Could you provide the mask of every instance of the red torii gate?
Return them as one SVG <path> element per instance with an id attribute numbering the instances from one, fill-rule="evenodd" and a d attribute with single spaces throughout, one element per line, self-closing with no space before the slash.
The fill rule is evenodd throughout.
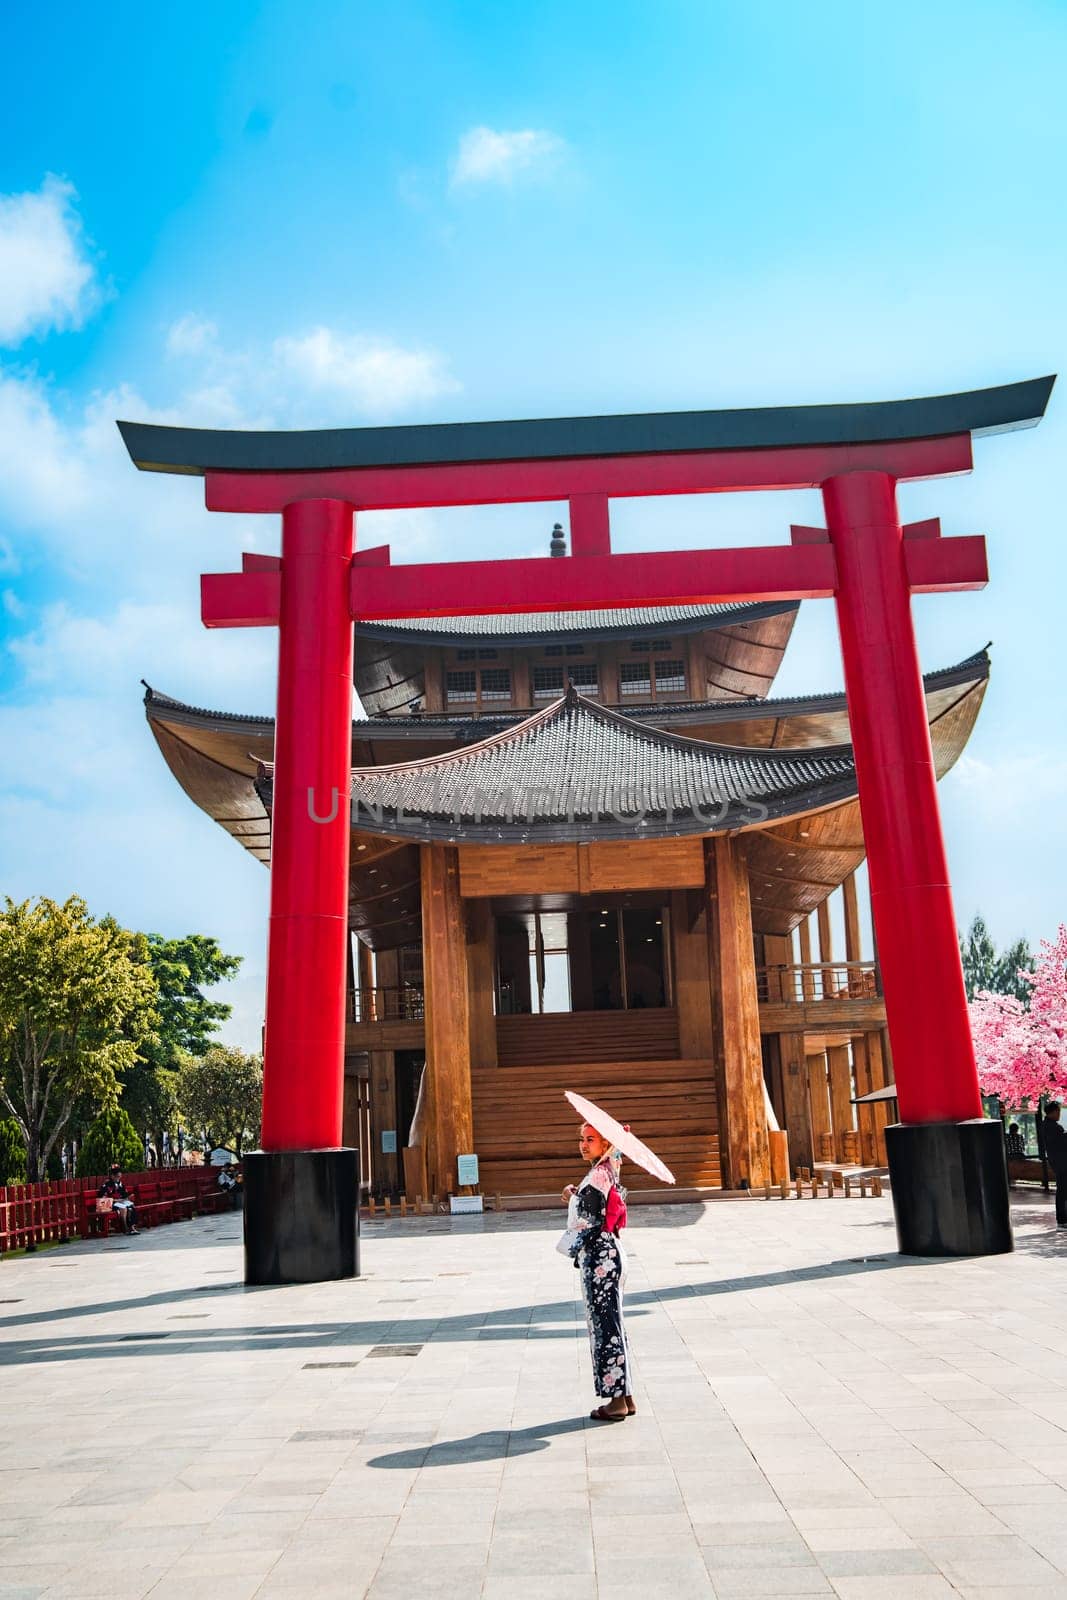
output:
<path id="1" fill-rule="evenodd" d="M 243 572 L 202 578 L 202 617 L 207 627 L 279 626 L 279 642 L 262 1147 L 246 1173 L 246 1265 L 249 1281 L 306 1280 L 354 1273 L 355 1152 L 341 1151 L 349 836 L 349 811 L 353 620 L 754 600 L 835 599 L 876 930 L 902 1122 L 887 1133 L 900 1247 L 923 1254 L 989 1252 L 1012 1248 L 1000 1127 L 982 1118 L 910 600 L 910 594 L 980 588 L 988 580 L 983 538 L 942 538 L 937 521 L 902 527 L 896 506 L 896 482 L 968 472 L 974 435 L 1032 425 L 1044 414 L 1053 378 L 964 394 L 885 404 L 292 433 L 233 433 L 119 423 L 134 462 L 142 469 L 204 474 L 208 510 L 282 514 L 282 557 L 245 556 Z M 827 528 L 792 528 L 789 546 L 611 555 L 610 498 L 801 487 L 822 489 Z M 391 566 L 388 548 L 354 549 L 357 510 L 568 500 L 572 554 L 565 558 Z"/>

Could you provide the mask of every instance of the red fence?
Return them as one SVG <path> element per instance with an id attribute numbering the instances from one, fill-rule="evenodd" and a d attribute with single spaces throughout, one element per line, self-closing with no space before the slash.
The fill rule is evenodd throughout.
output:
<path id="1" fill-rule="evenodd" d="M 50 1241 L 64 1241 L 76 1237 L 88 1237 L 100 1230 L 102 1219 L 95 1218 L 95 1197 L 104 1180 L 103 1176 L 0 1187 L 0 1254 Z M 207 1167 L 153 1170 L 127 1177 L 126 1186 L 137 1208 L 140 1227 L 185 1219 L 196 1213 L 213 1212 L 230 1207 L 230 1195 L 218 1188 L 218 1168 Z"/>

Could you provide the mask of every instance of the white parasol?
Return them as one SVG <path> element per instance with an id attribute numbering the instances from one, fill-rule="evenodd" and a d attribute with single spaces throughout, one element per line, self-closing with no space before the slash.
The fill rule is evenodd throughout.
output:
<path id="1" fill-rule="evenodd" d="M 589 1100 L 569 1089 L 565 1094 L 567 1099 L 584 1120 L 590 1124 L 603 1138 L 610 1141 L 621 1155 L 665 1183 L 673 1185 L 676 1181 L 668 1167 L 639 1139 L 628 1129 Z"/>

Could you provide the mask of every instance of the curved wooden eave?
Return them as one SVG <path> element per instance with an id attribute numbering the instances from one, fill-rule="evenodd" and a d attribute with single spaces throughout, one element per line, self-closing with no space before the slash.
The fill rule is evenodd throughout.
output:
<path id="1" fill-rule="evenodd" d="M 751 830 L 742 837 L 750 878 L 754 930 L 758 933 L 787 935 L 820 905 L 864 860 L 865 850 L 859 801 L 853 798 L 818 813 Z M 931 714 L 931 740 L 938 779 L 942 778 L 958 760 L 973 729 L 987 686 L 986 678 L 954 693 L 944 690 L 940 697 L 927 696 Z"/>
<path id="2" fill-rule="evenodd" d="M 215 759 L 208 751 L 219 748 L 235 761 L 231 740 L 211 728 L 191 723 L 177 724 L 160 716 L 149 716 L 150 727 L 165 761 L 186 795 L 262 864 L 270 866 L 270 819 L 253 781 L 257 763 L 237 756 L 244 771 Z M 421 903 L 418 849 L 409 843 L 353 832 L 350 876 L 349 925 L 369 947 L 378 951 L 417 941 L 421 928 Z"/>
<path id="3" fill-rule="evenodd" d="M 177 731 L 165 724 L 149 720 L 152 731 L 164 759 L 183 790 L 194 803 L 263 864 L 270 865 L 270 819 L 250 777 L 216 760 L 182 738 Z"/>

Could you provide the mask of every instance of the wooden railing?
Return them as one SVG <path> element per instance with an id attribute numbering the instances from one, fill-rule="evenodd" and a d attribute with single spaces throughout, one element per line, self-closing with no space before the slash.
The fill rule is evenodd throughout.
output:
<path id="1" fill-rule="evenodd" d="M 86 1200 L 93 1200 L 105 1179 L 101 1176 L 0 1186 L 0 1256 L 13 1250 L 88 1236 L 91 1216 Z M 186 1198 L 190 1203 L 189 1211 L 215 1210 L 221 1204 L 217 1168 L 209 1167 L 154 1169 L 126 1174 L 124 1180 L 136 1204 L 139 1191 L 153 1190 L 163 1202 Z M 177 1207 L 165 1213 L 158 1203 L 150 1208 L 159 1214 L 140 1218 L 145 1226 L 160 1221 L 182 1220 Z"/>
<path id="2" fill-rule="evenodd" d="M 875 961 L 765 966 L 756 968 L 758 999 L 762 1002 L 806 1003 L 845 999 L 875 999 L 881 995 L 880 975 Z"/>

